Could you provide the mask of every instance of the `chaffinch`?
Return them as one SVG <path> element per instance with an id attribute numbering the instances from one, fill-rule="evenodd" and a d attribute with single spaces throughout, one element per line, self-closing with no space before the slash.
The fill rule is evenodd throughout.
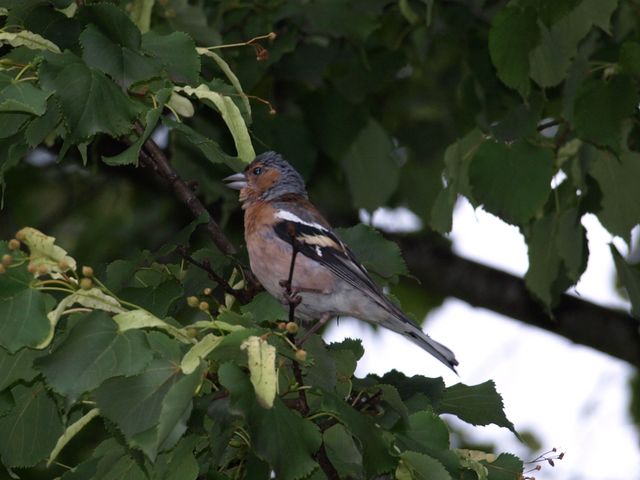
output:
<path id="1" fill-rule="evenodd" d="M 458 363 L 452 351 L 429 337 L 386 297 L 351 251 L 332 230 L 329 224 L 309 201 L 304 182 L 300 174 L 276 152 L 267 152 L 257 156 L 243 171 L 225 178 L 228 187 L 239 190 L 244 214 L 245 237 L 252 271 L 268 292 L 284 304 L 289 303 L 294 296 L 299 303 L 295 310 L 296 317 L 304 321 L 343 315 L 357 318 L 387 328 L 404 336 L 428 352 L 453 370 Z M 285 288 L 290 272 L 294 241 L 296 253 L 289 293 Z"/>

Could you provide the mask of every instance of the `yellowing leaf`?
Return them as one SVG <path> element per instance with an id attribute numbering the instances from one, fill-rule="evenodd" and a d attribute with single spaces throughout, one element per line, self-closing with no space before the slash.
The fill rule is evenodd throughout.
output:
<path id="1" fill-rule="evenodd" d="M 72 438 L 94 418 L 100 414 L 99 408 L 94 408 L 88 412 L 78 420 L 69 426 L 58 440 L 47 461 L 47 468 L 55 460 L 60 452 Z"/>
<path id="2" fill-rule="evenodd" d="M 24 46 L 33 50 L 47 50 L 56 53 L 61 53 L 61 51 L 57 45 L 38 34 L 24 30 L 16 33 L 4 32 L 0 32 L 0 43 L 8 44 L 14 47 Z"/>
<path id="3" fill-rule="evenodd" d="M 195 112 L 193 105 L 190 100 L 172 91 L 169 101 L 167 102 L 167 106 L 171 108 L 176 113 L 181 117 L 189 118 L 193 116 Z"/>
<path id="4" fill-rule="evenodd" d="M 61 300 L 56 308 L 47 314 L 51 327 L 49 334 L 42 342 L 35 347 L 39 349 L 46 348 L 50 343 L 53 338 L 56 326 L 60 318 L 67 309 L 75 304 L 79 304 L 84 307 L 96 310 L 101 310 L 112 313 L 118 313 L 127 311 L 120 305 L 118 300 L 104 293 L 99 288 L 94 288 L 87 290 L 79 290 Z"/>
<path id="5" fill-rule="evenodd" d="M 113 317 L 114 321 L 118 324 L 120 331 L 124 332 L 130 329 L 152 328 L 156 328 L 164 331 L 181 342 L 190 344 L 195 343 L 194 339 L 188 336 L 179 329 L 158 318 L 146 310 L 138 309 L 139 310 L 127 311 L 119 314 Z"/>
<path id="6" fill-rule="evenodd" d="M 205 48 L 196 48 L 196 51 L 200 54 L 211 58 L 216 62 L 219 67 L 225 74 L 230 82 L 238 93 L 247 111 L 250 119 L 251 115 L 251 108 L 249 100 L 243 90 L 238 78 L 223 58 L 215 52 Z"/>
<path id="7" fill-rule="evenodd" d="M 259 404 L 265 408 L 272 408 L 276 394 L 277 376 L 275 365 L 276 351 L 275 347 L 269 344 L 259 336 L 251 336 L 241 344 L 241 349 L 247 351 L 248 357 L 248 363 L 250 374 L 250 380 L 254 388 Z"/>
<path id="8" fill-rule="evenodd" d="M 224 337 L 216 336 L 210 333 L 204 337 L 186 353 L 181 362 L 181 369 L 184 374 L 189 374 L 196 370 L 202 360 L 214 349 L 219 345 L 223 338 Z"/>
<path id="9" fill-rule="evenodd" d="M 69 256 L 65 250 L 55 244 L 55 237 L 51 237 L 44 234 L 36 229 L 30 227 L 26 227 L 17 232 L 16 237 L 21 239 L 28 247 L 30 251 L 30 265 L 37 267 L 44 264 L 50 272 L 58 273 L 70 270 L 76 271 L 77 265 L 75 259 Z"/>
<path id="10" fill-rule="evenodd" d="M 175 88 L 175 91 L 185 93 L 196 97 L 201 100 L 206 100 L 212 103 L 219 112 L 233 136 L 238 156 L 243 162 L 248 164 L 256 157 L 246 125 L 238 108 L 230 97 L 222 95 L 217 92 L 211 91 L 207 85 L 202 84 L 195 88 L 188 86 Z"/>

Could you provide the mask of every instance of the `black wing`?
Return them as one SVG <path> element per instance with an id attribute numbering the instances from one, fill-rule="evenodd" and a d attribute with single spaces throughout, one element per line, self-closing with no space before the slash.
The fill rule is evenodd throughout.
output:
<path id="1" fill-rule="evenodd" d="M 337 276 L 354 287 L 364 291 L 370 293 L 373 300 L 388 308 L 388 304 L 380 289 L 373 281 L 364 267 L 360 264 L 351 251 L 334 233 L 327 229 L 309 224 L 284 220 L 275 224 L 274 229 L 279 238 L 288 243 L 294 245 L 299 254 L 304 255 L 325 266 Z"/>

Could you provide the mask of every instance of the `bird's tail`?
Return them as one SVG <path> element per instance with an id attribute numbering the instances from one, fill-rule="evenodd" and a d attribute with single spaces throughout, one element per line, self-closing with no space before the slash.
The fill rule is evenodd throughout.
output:
<path id="1" fill-rule="evenodd" d="M 454 354 L 450 349 L 431 338 L 409 319 L 403 315 L 399 315 L 400 318 L 396 317 L 382 323 L 382 325 L 404 336 L 430 354 L 457 373 L 455 368 L 458 364 Z"/>

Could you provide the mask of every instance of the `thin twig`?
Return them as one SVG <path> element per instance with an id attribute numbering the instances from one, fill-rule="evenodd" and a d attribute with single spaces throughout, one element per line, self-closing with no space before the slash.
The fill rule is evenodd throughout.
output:
<path id="1" fill-rule="evenodd" d="M 236 298 L 241 304 L 245 304 L 249 302 L 253 296 L 249 291 L 242 289 L 235 289 L 222 277 L 212 269 L 210 264 L 207 260 L 200 262 L 189 255 L 185 246 L 179 245 L 176 250 L 184 260 L 206 272 L 209 278 L 220 285 L 226 293 L 230 294 Z"/>
<path id="2" fill-rule="evenodd" d="M 153 163 L 154 170 L 169 183 L 180 200 L 189 208 L 193 215 L 197 217 L 204 213 L 209 213 L 190 187 L 178 174 L 172 166 L 164 153 L 150 137 L 144 144 L 144 148 L 148 155 L 147 159 Z M 219 250 L 226 254 L 232 254 L 236 253 L 236 249 L 226 237 L 216 222 L 209 216 L 208 222 L 206 223 L 208 231 L 213 241 Z M 142 136 L 144 133 L 144 128 L 137 122 L 134 127 L 137 134 Z"/>

